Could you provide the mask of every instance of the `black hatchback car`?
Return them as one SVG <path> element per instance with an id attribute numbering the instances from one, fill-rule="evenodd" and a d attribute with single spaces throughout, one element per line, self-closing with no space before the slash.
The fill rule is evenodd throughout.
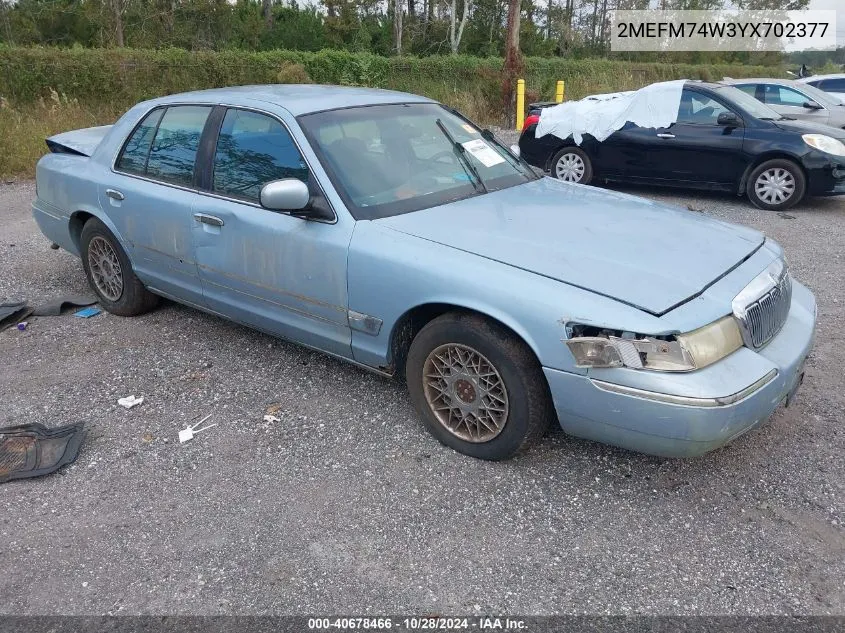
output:
<path id="1" fill-rule="evenodd" d="M 800 202 L 805 196 L 845 194 L 845 131 L 824 125 L 788 119 L 735 87 L 689 80 L 683 88 L 677 121 L 666 128 L 644 128 L 628 123 L 602 142 L 586 134 L 579 147 L 571 137 L 562 139 L 550 134 L 535 139 L 535 131 L 545 104 L 532 105 L 519 141 L 520 154 L 529 163 L 562 180 L 581 183 L 619 181 L 724 191 L 745 195 L 759 208 L 774 210 L 786 209 Z"/>

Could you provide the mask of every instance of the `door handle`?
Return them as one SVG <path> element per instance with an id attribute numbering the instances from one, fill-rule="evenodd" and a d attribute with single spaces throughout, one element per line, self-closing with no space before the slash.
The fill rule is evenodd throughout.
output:
<path id="1" fill-rule="evenodd" d="M 117 190 L 113 189 L 106 189 L 105 192 L 106 195 L 114 200 L 121 201 L 125 199 L 125 197 L 123 193 Z"/>
<path id="2" fill-rule="evenodd" d="M 658 132 L 657 137 L 665 139 L 668 139 L 675 138 L 675 135 L 670 133 L 659 133 Z"/>
<path id="3" fill-rule="evenodd" d="M 220 218 L 206 214 L 202 213 L 197 213 L 192 216 L 199 222 L 213 226 L 221 227 L 224 225 L 224 221 Z"/>

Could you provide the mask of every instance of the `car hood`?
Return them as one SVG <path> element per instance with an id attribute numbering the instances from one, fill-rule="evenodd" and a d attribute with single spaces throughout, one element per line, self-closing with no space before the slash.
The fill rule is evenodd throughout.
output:
<path id="1" fill-rule="evenodd" d="M 757 231 L 712 219 L 702 214 L 611 191 L 544 178 L 526 184 L 419 211 L 376 220 L 381 226 L 529 271 L 621 301 L 657 316 L 695 296 L 743 261 L 763 244 L 765 237 Z"/>
<path id="2" fill-rule="evenodd" d="M 780 129 L 801 134 L 815 133 L 816 134 L 823 134 L 841 140 L 845 141 L 845 131 L 829 125 L 802 120 L 780 120 L 771 122 L 774 126 Z"/>

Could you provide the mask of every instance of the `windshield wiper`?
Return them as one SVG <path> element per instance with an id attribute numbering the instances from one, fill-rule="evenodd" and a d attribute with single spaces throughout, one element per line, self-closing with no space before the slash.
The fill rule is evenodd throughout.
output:
<path id="1" fill-rule="evenodd" d="M 520 156 L 515 156 L 504 144 L 500 142 L 490 130 L 485 128 L 481 132 L 482 137 L 489 142 L 491 142 L 501 149 L 511 164 L 516 167 L 526 175 L 533 180 L 539 179 L 539 177 L 530 165 Z"/>
<path id="2" fill-rule="evenodd" d="M 465 168 L 468 174 L 472 179 L 472 183 L 475 189 L 487 193 L 487 189 L 477 170 L 466 155 L 466 149 L 459 143 L 453 137 L 443 123 L 441 119 L 437 118 L 436 123 L 444 135 L 451 144 L 455 155 Z"/>

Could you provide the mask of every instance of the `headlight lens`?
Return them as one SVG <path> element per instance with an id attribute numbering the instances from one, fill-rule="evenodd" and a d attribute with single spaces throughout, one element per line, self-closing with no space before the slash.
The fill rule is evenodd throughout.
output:
<path id="1" fill-rule="evenodd" d="M 806 144 L 823 152 L 838 156 L 845 156 L 845 144 L 838 140 L 829 136 L 820 134 L 803 134 L 802 138 Z"/>
<path id="2" fill-rule="evenodd" d="M 623 336 L 576 336 L 565 341 L 576 360 L 576 365 L 582 367 L 625 367 L 658 371 L 689 371 L 705 367 L 725 357 L 743 345 L 737 321 L 730 315 L 708 325 L 688 333 L 675 336 L 673 341 L 623 332 Z"/>

